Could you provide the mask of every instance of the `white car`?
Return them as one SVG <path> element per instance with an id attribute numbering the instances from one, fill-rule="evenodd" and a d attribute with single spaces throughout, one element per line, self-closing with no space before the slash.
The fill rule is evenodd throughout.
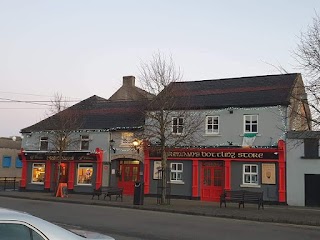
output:
<path id="1" fill-rule="evenodd" d="M 82 230 L 76 231 L 70 231 L 37 217 L 27 213 L 4 208 L 0 208 L 0 239 L 3 240 L 90 240 L 88 239 L 97 240 L 115 240 L 112 237 L 93 232 L 83 231 Z"/>

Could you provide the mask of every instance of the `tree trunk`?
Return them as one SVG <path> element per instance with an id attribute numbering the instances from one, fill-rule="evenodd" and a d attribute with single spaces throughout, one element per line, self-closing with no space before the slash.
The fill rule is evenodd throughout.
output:
<path id="1" fill-rule="evenodd" d="M 162 147 L 162 160 L 161 164 L 162 170 L 162 183 L 161 200 L 161 204 L 165 204 L 166 203 L 167 195 L 167 155 L 165 149 L 165 147 Z"/>

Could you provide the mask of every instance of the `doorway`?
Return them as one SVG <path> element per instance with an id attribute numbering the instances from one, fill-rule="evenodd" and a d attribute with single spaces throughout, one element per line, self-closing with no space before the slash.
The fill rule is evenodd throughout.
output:
<path id="1" fill-rule="evenodd" d="M 305 174 L 305 206 L 316 207 L 320 207 L 320 187 L 319 182 L 320 184 L 320 174 Z"/>
<path id="2" fill-rule="evenodd" d="M 118 183 L 118 187 L 124 188 L 123 193 L 123 194 L 128 195 L 133 195 L 134 193 L 134 186 L 135 182 L 140 180 L 140 162 L 136 160 L 132 161 L 120 161 L 119 168 Z"/>
<path id="3" fill-rule="evenodd" d="M 206 201 L 220 202 L 220 196 L 223 190 L 224 181 L 223 162 L 221 161 L 209 161 L 207 162 L 203 162 L 201 170 L 201 200 Z"/>

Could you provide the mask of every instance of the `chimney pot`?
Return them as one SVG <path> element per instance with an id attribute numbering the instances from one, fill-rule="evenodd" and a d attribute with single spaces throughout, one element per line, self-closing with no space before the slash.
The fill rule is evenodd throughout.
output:
<path id="1" fill-rule="evenodd" d="M 135 85 L 135 77 L 133 76 L 124 76 L 123 79 L 123 86 L 129 86 L 134 87 Z"/>

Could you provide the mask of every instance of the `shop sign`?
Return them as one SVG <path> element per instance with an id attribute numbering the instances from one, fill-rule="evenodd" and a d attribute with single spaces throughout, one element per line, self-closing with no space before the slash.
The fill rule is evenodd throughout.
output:
<path id="1" fill-rule="evenodd" d="M 262 166 L 262 184 L 276 184 L 276 169 L 275 164 L 270 163 L 272 164 L 263 163 Z"/>
<path id="2" fill-rule="evenodd" d="M 273 152 L 253 152 L 255 151 L 250 152 L 232 151 L 233 150 L 227 151 L 213 152 L 202 150 L 198 151 L 171 151 L 167 152 L 167 157 L 170 158 L 203 158 L 218 159 L 222 158 L 241 159 L 278 159 L 278 155 Z M 151 157 L 161 157 L 161 153 L 158 151 L 153 151 L 149 153 Z"/>
<path id="3" fill-rule="evenodd" d="M 97 159 L 98 158 L 94 155 L 89 155 L 81 153 L 64 153 L 61 158 L 62 161 L 70 161 L 74 160 L 85 161 L 96 161 Z M 58 154 L 48 153 L 25 153 L 26 159 L 29 160 L 43 160 L 58 161 L 60 160 L 60 156 Z"/>

